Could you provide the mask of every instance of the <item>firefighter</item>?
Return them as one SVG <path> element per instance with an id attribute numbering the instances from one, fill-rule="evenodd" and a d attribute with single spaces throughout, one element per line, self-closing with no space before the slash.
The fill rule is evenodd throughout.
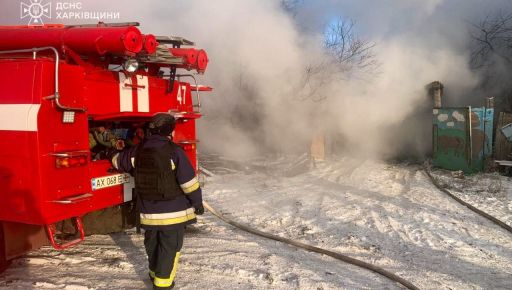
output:
<path id="1" fill-rule="evenodd" d="M 149 275 L 153 283 L 153 289 L 170 289 L 174 287 L 174 281 L 184 237 L 185 226 L 196 222 L 196 215 L 204 214 L 201 189 L 193 168 L 184 151 L 171 141 L 175 126 L 175 118 L 168 113 L 158 113 L 152 119 L 149 125 L 150 136 L 146 137 L 140 144 L 126 149 L 114 155 L 112 159 L 113 166 L 122 172 L 131 172 L 135 177 L 135 190 L 137 198 L 137 205 L 140 211 L 140 223 L 145 232 L 144 242 L 149 264 Z"/>
<path id="2" fill-rule="evenodd" d="M 137 127 L 134 132 L 133 137 L 125 141 L 127 146 L 132 146 L 136 145 L 140 143 L 144 140 L 145 136 L 145 133 L 143 128 L 141 127 Z"/>
<path id="3" fill-rule="evenodd" d="M 89 134 L 89 146 L 93 155 L 93 160 L 97 160 L 104 159 L 109 155 L 110 150 L 122 150 L 125 145 L 123 140 L 116 137 L 112 130 L 108 129 L 104 126 L 100 126 L 93 129 Z"/>

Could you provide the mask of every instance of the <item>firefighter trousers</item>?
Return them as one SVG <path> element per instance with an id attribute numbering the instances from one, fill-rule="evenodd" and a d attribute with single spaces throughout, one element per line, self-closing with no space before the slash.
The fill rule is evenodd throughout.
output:
<path id="1" fill-rule="evenodd" d="M 168 230 L 146 230 L 144 242 L 145 247 L 148 258 L 150 275 L 153 280 L 154 289 L 168 289 L 172 284 L 176 275 L 177 267 L 181 249 L 183 244 L 184 235 L 184 231 L 183 227 L 178 229 Z"/>

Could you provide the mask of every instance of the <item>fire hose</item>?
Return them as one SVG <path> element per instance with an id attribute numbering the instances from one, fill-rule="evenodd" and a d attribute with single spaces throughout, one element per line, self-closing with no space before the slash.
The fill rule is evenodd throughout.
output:
<path id="1" fill-rule="evenodd" d="M 258 230 L 232 220 L 226 217 L 210 206 L 207 202 L 203 202 L 204 207 L 215 216 L 225 222 L 235 227 L 252 234 L 277 241 L 310 251 L 326 255 L 336 259 L 371 271 L 379 274 L 412 290 L 418 290 L 419 288 L 410 282 L 382 268 L 366 262 L 335 252 L 302 243 L 291 239 L 285 238 L 275 235 Z"/>
<path id="2" fill-rule="evenodd" d="M 491 215 L 483 211 L 464 201 L 460 198 L 455 195 L 445 188 L 442 187 L 439 183 L 432 175 L 429 169 L 426 167 L 424 170 L 431 181 L 437 189 L 446 194 L 453 199 L 481 216 L 491 221 L 497 225 L 504 229 L 510 233 L 512 233 L 512 227 L 502 221 Z"/>

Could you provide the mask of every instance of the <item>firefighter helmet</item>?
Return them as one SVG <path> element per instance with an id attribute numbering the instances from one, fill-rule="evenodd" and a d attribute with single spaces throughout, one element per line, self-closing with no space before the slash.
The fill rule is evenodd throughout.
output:
<path id="1" fill-rule="evenodd" d="M 151 121 L 149 125 L 150 132 L 153 134 L 158 134 L 163 136 L 167 136 L 169 135 L 174 131 L 175 127 L 175 117 L 168 113 L 158 113 L 153 116 Z"/>

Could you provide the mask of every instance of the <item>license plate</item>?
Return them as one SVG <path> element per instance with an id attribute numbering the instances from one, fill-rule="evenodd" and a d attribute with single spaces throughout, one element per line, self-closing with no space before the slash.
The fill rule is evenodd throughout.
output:
<path id="1" fill-rule="evenodd" d="M 105 177 L 92 178 L 91 180 L 91 184 L 92 190 L 96 190 L 109 187 L 118 185 L 130 182 L 130 175 L 128 174 L 115 174 L 117 175 L 103 176 Z"/>

